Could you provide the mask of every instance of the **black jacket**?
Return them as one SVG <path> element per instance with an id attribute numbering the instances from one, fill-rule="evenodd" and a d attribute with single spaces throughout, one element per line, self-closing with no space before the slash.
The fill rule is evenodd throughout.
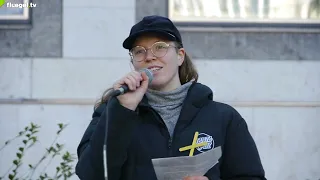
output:
<path id="1" fill-rule="evenodd" d="M 108 128 L 107 149 L 109 180 L 156 180 L 155 174 L 152 164 L 151 159 L 155 158 L 175 156 L 188 156 L 190 151 L 179 152 L 180 147 L 191 145 L 196 130 L 202 135 L 213 139 L 211 148 L 221 146 L 222 150 L 222 156 L 217 164 L 205 174 L 210 180 L 217 180 L 221 179 L 226 180 L 260 180 L 265 179 L 264 170 L 262 166 L 257 148 L 253 139 L 248 130 L 246 122 L 236 110 L 230 106 L 222 103 L 216 102 L 212 100 L 212 91 L 206 86 L 199 83 L 194 83 L 190 88 L 184 103 L 172 138 L 170 138 L 169 132 L 160 116 L 149 105 L 145 96 L 135 112 L 120 105 L 117 98 L 112 98 L 108 103 L 107 107 L 105 103 L 95 110 L 91 118 L 93 118 L 83 136 L 77 150 L 78 156 L 78 162 L 76 166 L 76 173 L 81 180 L 104 180 L 103 157 L 103 147 L 106 125 L 106 118 L 108 118 Z M 201 153 L 203 150 L 194 150 L 194 155 Z"/>

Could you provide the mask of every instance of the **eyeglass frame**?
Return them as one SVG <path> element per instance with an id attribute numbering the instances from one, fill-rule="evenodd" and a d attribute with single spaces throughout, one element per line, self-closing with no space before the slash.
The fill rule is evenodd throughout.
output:
<path id="1" fill-rule="evenodd" d="M 138 62 L 142 62 L 146 60 L 147 56 L 147 53 L 149 49 L 153 55 L 154 56 L 158 58 L 164 57 L 167 53 L 169 48 L 171 47 L 175 48 L 179 48 L 175 46 L 170 44 L 163 41 L 158 41 L 154 43 L 150 46 L 151 47 L 146 48 L 142 46 L 136 46 L 130 49 L 129 55 L 130 55 L 132 61 Z M 166 53 L 162 56 L 159 57 L 155 55 L 153 51 L 152 52 L 152 47 L 156 44 L 158 43 L 163 43 L 167 46 L 166 49 L 167 47 Z M 145 57 L 143 60 L 138 61 L 134 60 L 133 55 L 131 51 L 135 48 L 137 47 L 142 47 L 145 51 L 146 52 Z"/>

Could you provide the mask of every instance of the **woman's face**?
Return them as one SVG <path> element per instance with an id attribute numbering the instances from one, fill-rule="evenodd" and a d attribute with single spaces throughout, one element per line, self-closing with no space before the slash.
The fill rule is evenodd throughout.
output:
<path id="1" fill-rule="evenodd" d="M 162 91 L 170 91 L 175 89 L 181 85 L 178 71 L 179 67 L 183 62 L 185 53 L 183 48 L 179 49 L 177 53 L 174 43 L 158 36 L 149 35 L 145 35 L 136 39 L 136 40 L 131 51 L 133 58 L 132 62 L 135 70 L 139 70 L 145 68 L 150 69 L 153 73 L 153 80 L 149 86 L 150 90 L 151 89 Z"/>

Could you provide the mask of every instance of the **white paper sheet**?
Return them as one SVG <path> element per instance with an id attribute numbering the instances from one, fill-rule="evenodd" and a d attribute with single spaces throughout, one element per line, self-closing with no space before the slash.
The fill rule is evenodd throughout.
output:
<path id="1" fill-rule="evenodd" d="M 220 146 L 205 152 L 198 154 L 194 156 L 186 156 L 176 157 L 162 158 L 152 159 L 152 161 L 156 174 L 158 180 L 181 180 L 187 176 L 202 176 L 210 169 L 216 164 L 217 164 L 222 154 Z"/>

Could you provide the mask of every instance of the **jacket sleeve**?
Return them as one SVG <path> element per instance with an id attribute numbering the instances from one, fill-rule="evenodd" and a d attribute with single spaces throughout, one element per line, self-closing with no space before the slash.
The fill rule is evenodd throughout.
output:
<path id="1" fill-rule="evenodd" d="M 108 104 L 103 104 L 98 107 L 92 115 L 92 119 L 83 136 L 77 149 L 78 161 L 76 165 L 76 175 L 82 180 L 104 180 L 103 150 L 103 146 L 105 137 L 106 129 L 108 130 L 107 147 L 107 156 L 108 178 L 110 180 L 119 180 L 121 177 L 121 171 L 123 166 L 126 161 L 127 153 L 127 149 L 130 143 L 133 130 L 139 122 L 139 118 L 137 113 L 122 106 L 116 98 L 111 98 Z M 108 127 L 106 127 L 106 121 L 108 118 Z"/>
<path id="2" fill-rule="evenodd" d="M 229 113 L 228 118 L 230 120 L 227 125 L 225 140 L 222 150 L 222 156 L 220 160 L 220 178 L 214 177 L 210 178 L 210 171 L 208 172 L 208 176 L 210 180 L 222 179 L 223 180 L 266 180 L 265 174 L 255 142 L 248 129 L 246 121 L 240 115 L 234 108 L 230 107 L 232 113 Z"/>

